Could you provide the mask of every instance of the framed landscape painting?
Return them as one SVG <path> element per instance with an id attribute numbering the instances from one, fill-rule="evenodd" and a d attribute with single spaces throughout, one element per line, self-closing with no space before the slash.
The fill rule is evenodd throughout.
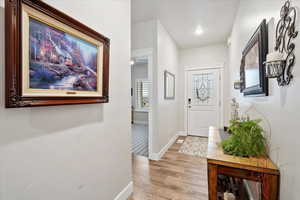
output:
<path id="1" fill-rule="evenodd" d="M 100 34 L 61 12 L 41 1 L 29 0 L 6 0 L 6 50 L 7 54 L 6 59 L 6 107 L 10 108 L 21 107 L 75 104 L 102 103 L 108 102 L 109 64 L 109 39 Z"/>

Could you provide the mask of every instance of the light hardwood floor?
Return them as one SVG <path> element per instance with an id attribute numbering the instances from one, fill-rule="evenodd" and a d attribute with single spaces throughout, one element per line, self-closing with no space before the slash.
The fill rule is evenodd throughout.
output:
<path id="1" fill-rule="evenodd" d="M 182 144 L 173 144 L 160 161 L 148 161 L 148 159 L 144 157 L 136 156 L 133 157 L 133 169 L 134 191 L 133 195 L 128 200 L 208 200 L 207 177 L 207 165 L 206 160 L 207 159 L 178 153 L 179 149 Z M 184 140 L 184 137 L 179 138 Z"/>

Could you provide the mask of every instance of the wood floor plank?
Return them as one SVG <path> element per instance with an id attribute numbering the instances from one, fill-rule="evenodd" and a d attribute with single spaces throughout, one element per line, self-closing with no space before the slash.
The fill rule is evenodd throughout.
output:
<path id="1" fill-rule="evenodd" d="M 208 200 L 207 167 L 206 158 L 202 158 L 184 154 L 178 152 L 182 144 L 178 144 L 174 143 L 168 150 L 160 161 L 149 161 L 147 158 L 139 156 L 133 156 L 133 172 L 134 192 L 128 200 Z M 185 137 L 181 137 L 178 139 L 185 139 Z"/>

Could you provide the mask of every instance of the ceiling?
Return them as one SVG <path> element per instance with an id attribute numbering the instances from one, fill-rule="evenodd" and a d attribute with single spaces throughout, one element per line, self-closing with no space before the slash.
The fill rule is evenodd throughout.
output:
<path id="1" fill-rule="evenodd" d="M 192 48 L 226 41 L 230 34 L 239 2 L 239 0 L 132 0 L 132 23 L 136 23 L 153 19 L 158 19 L 177 43 L 180 48 Z M 203 34 L 197 36 L 194 33 L 198 25 L 203 29 Z"/>

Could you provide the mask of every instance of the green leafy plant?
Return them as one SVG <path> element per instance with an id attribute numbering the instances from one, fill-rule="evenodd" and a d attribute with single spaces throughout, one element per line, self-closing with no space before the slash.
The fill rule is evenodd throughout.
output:
<path id="1" fill-rule="evenodd" d="M 262 120 L 251 120 L 249 118 L 245 119 L 231 120 L 230 122 L 229 131 L 233 134 L 227 139 L 222 141 L 221 145 L 226 154 L 242 157 L 253 157 L 266 155 L 266 140 L 263 135 L 263 128 L 259 124 Z"/>

